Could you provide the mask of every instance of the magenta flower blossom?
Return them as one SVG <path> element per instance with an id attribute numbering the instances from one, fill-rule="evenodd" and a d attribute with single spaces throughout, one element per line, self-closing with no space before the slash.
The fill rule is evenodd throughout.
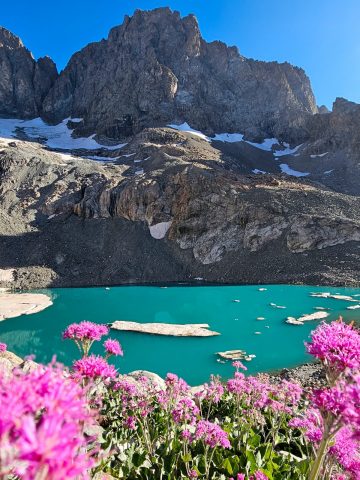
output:
<path id="1" fill-rule="evenodd" d="M 347 472 L 351 474 L 355 478 L 360 478 L 360 442 L 354 438 L 354 431 L 348 427 L 344 427 L 335 435 L 335 443 L 329 450 L 330 455 L 332 455 L 343 468 Z"/>
<path id="2" fill-rule="evenodd" d="M 116 377 L 117 372 L 114 366 L 107 363 L 105 359 L 100 356 L 91 355 L 91 356 L 83 358 L 74 362 L 73 366 L 74 376 L 76 378 L 84 378 L 96 380 L 97 379 L 107 380 Z"/>
<path id="3" fill-rule="evenodd" d="M 311 334 L 311 342 L 305 344 L 308 352 L 312 355 L 320 360 L 327 366 L 339 372 L 343 371 L 347 368 L 356 369 L 360 368 L 360 334 L 351 326 L 340 321 L 329 323 L 323 323 Z"/>
<path id="4" fill-rule="evenodd" d="M 63 334 L 63 339 L 71 339 L 80 341 L 87 340 L 96 341 L 100 341 L 103 336 L 108 334 L 109 330 L 106 325 L 98 324 L 92 322 L 86 321 L 82 321 L 82 322 L 69 325 L 66 329 Z"/>
<path id="5" fill-rule="evenodd" d="M 247 370 L 247 368 L 242 362 L 238 361 L 234 361 L 232 364 L 233 367 L 236 368 L 237 372 L 240 368 L 241 369 L 245 371 Z"/>
<path id="6" fill-rule="evenodd" d="M 194 425 L 196 422 L 196 418 L 199 413 L 199 409 L 195 403 L 191 398 L 186 397 L 179 400 L 176 406 L 172 411 L 172 416 L 175 423 L 182 424 L 187 424 Z"/>
<path id="7" fill-rule="evenodd" d="M 88 471 L 94 464 L 86 452 L 91 440 L 83 436 L 83 426 L 94 424 L 94 420 L 88 408 L 85 392 L 70 378 L 65 376 L 63 370 L 54 366 L 40 367 L 29 373 L 17 371 L 10 377 L 0 376 L 0 478 L 6 478 L 11 473 L 19 476 L 23 480 L 32 480 L 36 478 L 44 478 L 48 480 L 69 479 L 89 479 Z"/>
<path id="8" fill-rule="evenodd" d="M 104 343 L 104 347 L 108 355 L 123 356 L 123 352 L 122 348 L 120 344 L 117 340 L 111 339 L 107 339 Z"/>
<path id="9" fill-rule="evenodd" d="M 230 442 L 228 438 L 228 434 L 223 430 L 216 424 L 209 421 L 202 420 L 197 423 L 196 428 L 195 435 L 195 439 L 202 439 L 206 445 L 210 446 L 211 448 L 215 448 L 216 446 L 220 446 L 224 448 L 230 448 Z"/>
<path id="10" fill-rule="evenodd" d="M 267 480 L 270 478 L 267 475 L 260 471 L 256 471 L 254 475 L 250 477 L 250 480 Z"/>
<path id="11" fill-rule="evenodd" d="M 298 428 L 304 431 L 305 437 L 311 442 L 317 444 L 321 441 L 323 434 L 323 422 L 322 417 L 319 411 L 315 409 L 309 409 L 304 416 L 296 418 L 290 419 L 289 426 L 294 428 Z"/>
<path id="12" fill-rule="evenodd" d="M 5 352 L 7 349 L 7 345 L 4 343 L 0 343 L 0 353 L 3 352 Z"/>

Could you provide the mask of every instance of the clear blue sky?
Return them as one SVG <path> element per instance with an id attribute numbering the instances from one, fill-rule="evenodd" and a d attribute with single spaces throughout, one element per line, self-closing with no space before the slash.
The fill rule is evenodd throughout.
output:
<path id="1" fill-rule="evenodd" d="M 304 68 L 311 80 L 318 104 L 325 104 L 330 107 L 336 96 L 341 96 L 360 103 L 360 0 L 163 0 L 19 0 L 15 1 L 1 0 L 0 24 L 17 34 L 36 57 L 47 55 L 52 57 L 60 69 L 64 67 L 72 54 L 90 42 L 106 38 L 109 28 L 122 22 L 124 14 L 131 14 L 136 8 L 149 9 L 167 5 L 183 14 L 194 13 L 198 18 L 203 36 L 208 41 L 219 39 L 231 45 L 236 45 L 243 55 L 261 60 L 287 61 Z"/>

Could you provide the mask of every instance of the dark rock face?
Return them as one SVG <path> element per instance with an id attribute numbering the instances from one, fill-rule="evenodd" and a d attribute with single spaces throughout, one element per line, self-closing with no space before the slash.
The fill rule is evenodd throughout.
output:
<path id="1" fill-rule="evenodd" d="M 40 59 L 36 62 L 30 52 L 25 48 L 20 39 L 4 28 L 0 27 L 0 114 L 3 115 L 21 118 L 30 118 L 38 116 L 41 112 L 42 102 L 57 77 L 57 71 L 54 62 L 48 57 Z"/>
<path id="2" fill-rule="evenodd" d="M 43 110 L 46 117 L 52 121 L 58 121 L 69 116 L 85 118 L 83 127 L 114 137 L 126 136 L 138 132 L 144 127 L 165 125 L 170 122 L 187 122 L 193 127 L 208 132 L 244 132 L 253 137 L 277 136 L 289 139 L 302 137 L 304 120 L 308 114 L 317 113 L 317 108 L 309 80 L 302 69 L 294 67 L 287 63 L 279 64 L 254 61 L 241 56 L 236 47 L 228 47 L 222 42 L 207 43 L 202 39 L 196 19 L 192 14 L 184 18 L 166 7 L 150 11 L 136 11 L 132 18 L 126 17 L 122 25 L 111 30 L 108 39 L 89 45 L 73 56 L 44 101 Z"/>

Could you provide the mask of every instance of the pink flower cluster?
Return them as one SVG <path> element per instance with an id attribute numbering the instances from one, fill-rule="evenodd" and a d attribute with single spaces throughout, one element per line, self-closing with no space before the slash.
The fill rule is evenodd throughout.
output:
<path id="1" fill-rule="evenodd" d="M 4 343 L 0 343 L 0 353 L 3 352 L 5 352 L 7 349 L 7 345 Z"/>
<path id="2" fill-rule="evenodd" d="M 74 362 L 73 367 L 74 377 L 79 379 L 86 378 L 95 380 L 100 379 L 105 380 L 115 378 L 118 373 L 113 365 L 109 365 L 103 357 L 94 355 L 90 355 Z"/>
<path id="3" fill-rule="evenodd" d="M 175 423 L 179 424 L 194 425 L 200 412 L 198 407 L 192 399 L 188 397 L 180 399 L 172 411 L 172 416 Z"/>
<path id="4" fill-rule="evenodd" d="M 31 373 L 15 372 L 11 377 L 0 376 L 0 478 L 6 478 L 12 475 L 17 475 L 23 480 L 32 480 L 36 478 L 43 478 L 48 480 L 89 478 L 88 473 L 93 464 L 86 451 L 90 439 L 86 439 L 83 434 L 83 426 L 93 424 L 93 418 L 89 412 L 85 394 L 77 383 L 70 378 L 64 376 L 64 372 L 58 366 L 40 367 Z"/>
<path id="5" fill-rule="evenodd" d="M 87 321 L 83 321 L 79 323 L 73 323 L 67 327 L 63 334 L 63 339 L 71 339 L 81 341 L 87 340 L 96 341 L 100 341 L 104 335 L 108 335 L 109 331 L 108 327 L 106 325 L 98 324 L 91 322 Z"/>
<path id="6" fill-rule="evenodd" d="M 122 348 L 120 344 L 117 340 L 111 339 L 107 339 L 104 343 L 104 347 L 107 354 L 110 355 L 119 356 L 123 356 L 123 352 Z"/>
<path id="7" fill-rule="evenodd" d="M 322 323 L 312 334 L 311 342 L 306 343 L 307 351 L 312 355 L 320 360 L 326 365 L 338 371 L 342 371 L 347 368 L 354 369 L 360 368 L 360 334 L 350 325 L 345 324 L 341 320 L 330 324 Z"/>
<path id="8" fill-rule="evenodd" d="M 206 445 L 210 446 L 211 448 L 215 448 L 216 446 L 220 446 L 224 448 L 231 448 L 230 442 L 228 438 L 228 434 L 218 425 L 209 421 L 201 420 L 197 423 L 194 437 L 197 440 L 202 439 Z"/>

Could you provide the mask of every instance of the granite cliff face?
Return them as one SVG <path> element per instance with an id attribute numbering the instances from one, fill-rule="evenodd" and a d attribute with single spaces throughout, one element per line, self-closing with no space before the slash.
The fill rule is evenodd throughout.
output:
<path id="1" fill-rule="evenodd" d="M 253 137 L 279 136 L 290 139 L 294 136 L 301 138 L 304 120 L 307 115 L 317 113 L 317 108 L 309 80 L 302 69 L 290 65 L 255 61 L 241 56 L 236 47 L 228 47 L 222 42 L 207 43 L 202 39 L 196 18 L 191 15 L 184 18 L 166 7 L 150 11 L 136 11 L 132 17 L 126 17 L 122 25 L 112 29 L 107 40 L 91 44 L 73 56 L 44 101 L 43 109 L 45 117 L 55 122 L 71 116 L 84 118 L 84 123 L 78 128 L 78 132 L 98 132 L 114 138 L 132 135 L 145 127 L 162 126 L 174 122 L 187 122 L 193 127 L 209 133 L 220 132 L 244 132 Z"/>
<path id="2" fill-rule="evenodd" d="M 32 118 L 37 116 L 41 113 L 43 100 L 53 84 L 57 76 L 57 70 L 53 61 L 48 57 L 41 58 L 36 62 L 31 53 L 25 48 L 20 39 L 4 28 L 0 27 L 0 114 L 18 118 Z"/>

